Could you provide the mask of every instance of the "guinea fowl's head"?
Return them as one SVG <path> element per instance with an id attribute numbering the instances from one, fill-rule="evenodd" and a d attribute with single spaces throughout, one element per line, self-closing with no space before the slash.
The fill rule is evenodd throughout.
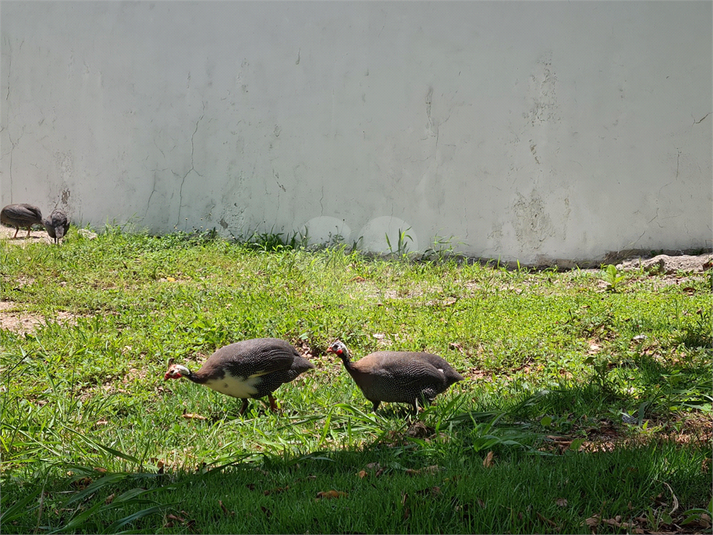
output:
<path id="1" fill-rule="evenodd" d="M 190 370 L 184 366 L 177 364 L 171 364 L 164 376 L 164 380 L 173 379 L 179 379 L 185 376 L 190 376 L 191 374 Z"/>
<path id="2" fill-rule="evenodd" d="M 350 356 L 348 351 L 344 343 L 339 340 L 337 340 L 328 347 L 326 351 L 329 353 L 333 353 L 338 356 L 341 360 L 345 362 L 349 362 Z"/>

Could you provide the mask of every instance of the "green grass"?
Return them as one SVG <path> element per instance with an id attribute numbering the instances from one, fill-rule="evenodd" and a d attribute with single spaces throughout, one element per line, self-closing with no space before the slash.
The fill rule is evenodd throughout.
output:
<path id="1" fill-rule="evenodd" d="M 0 318 L 35 318 L 36 328 L 23 333 L 8 324 L 0 332 L 2 530 L 6 533 L 100 532 L 196 533 L 405 532 L 591 532 L 592 523 L 598 532 L 704 528 L 711 505 L 711 279 L 709 274 L 653 276 L 638 272 L 618 273 L 614 292 L 607 271 L 507 270 L 434 254 L 431 261 L 371 258 L 347 247 L 308 251 L 294 238 L 263 234 L 241 244 L 220 240 L 212 233 L 153 237 L 109 228 L 94 241 L 71 232 L 63 246 L 0 244 Z M 265 336 L 284 338 L 308 353 L 317 367 L 274 393 L 283 411 L 271 414 L 260 401 L 252 401 L 245 417 L 238 417 L 239 402 L 185 381 L 162 381 L 169 359 L 196 366 L 217 347 L 242 339 Z M 378 349 L 427 350 L 442 355 L 468 379 L 442 395 L 414 421 L 405 407 L 387 403 L 376 415 L 338 362 L 324 351 L 336 337 L 345 341 L 356 358 Z"/>

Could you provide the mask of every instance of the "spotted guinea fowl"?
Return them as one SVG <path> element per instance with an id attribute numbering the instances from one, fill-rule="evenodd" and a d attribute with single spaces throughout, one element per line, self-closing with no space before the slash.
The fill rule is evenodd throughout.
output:
<path id="1" fill-rule="evenodd" d="M 219 349 L 206 360 L 199 371 L 193 372 L 186 367 L 178 364 L 172 364 L 165 374 L 164 380 L 186 378 L 195 383 L 202 384 L 229 396 L 244 399 L 239 415 L 244 413 L 248 405 L 248 399 L 268 396 L 271 411 L 278 409 L 271 393 L 284 383 L 290 382 L 302 373 L 315 367 L 310 361 L 300 355 L 293 346 L 283 340 L 271 338 L 260 338 L 242 341 L 225 346 Z"/>
<path id="2" fill-rule="evenodd" d="M 62 210 L 55 209 L 48 218 L 44 219 L 42 222 L 49 236 L 54 239 L 54 243 L 57 244 L 64 236 L 68 230 L 70 225 L 67 216 Z"/>
<path id="3" fill-rule="evenodd" d="M 33 225 L 43 225 L 41 211 L 38 207 L 25 203 L 21 204 L 11 204 L 4 207 L 0 212 L 0 223 L 8 226 L 15 227 L 16 231 L 12 239 L 16 238 L 20 227 L 27 228 L 27 237 L 29 238 L 31 229 Z"/>
<path id="4" fill-rule="evenodd" d="M 432 402 L 436 395 L 447 390 L 452 384 L 465 379 L 440 356 L 424 352 L 382 351 L 370 354 L 355 362 L 351 362 L 349 353 L 343 342 L 337 340 L 327 350 L 341 359 L 345 367 L 367 399 L 373 403 L 373 411 L 377 410 L 381 402 L 394 402 L 409 403 L 417 412 L 419 402 L 428 403 Z"/>

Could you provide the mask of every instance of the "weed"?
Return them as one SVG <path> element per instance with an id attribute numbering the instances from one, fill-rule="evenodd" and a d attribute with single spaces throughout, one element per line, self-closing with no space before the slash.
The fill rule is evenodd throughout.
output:
<path id="1" fill-rule="evenodd" d="M 409 248 L 407 241 L 412 241 L 412 237 L 408 233 L 410 227 L 402 231 L 399 227 L 395 249 L 392 245 L 388 233 L 385 236 L 390 253 L 400 258 L 405 258 L 408 256 Z"/>
<path id="2" fill-rule="evenodd" d="M 617 292 L 620 284 L 625 278 L 624 275 L 620 275 L 615 265 L 610 264 L 603 268 L 602 275 L 602 279 L 606 282 L 607 286 L 607 290 L 613 292 Z"/>

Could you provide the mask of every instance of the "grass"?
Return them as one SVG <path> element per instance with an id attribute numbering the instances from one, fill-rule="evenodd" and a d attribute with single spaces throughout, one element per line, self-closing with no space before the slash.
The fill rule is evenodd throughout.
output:
<path id="1" fill-rule="evenodd" d="M 189 533 L 405 532 L 607 532 L 705 529 L 711 513 L 711 274 L 649 275 L 638 271 L 618 273 L 614 292 L 607 271 L 507 270 L 435 254 L 427 260 L 370 258 L 346 246 L 308 252 L 294 238 L 263 234 L 243 243 L 220 240 L 212 233 L 155 237 L 109 228 L 93 241 L 71 232 L 63 246 L 0 244 L 0 318 L 33 318 L 37 327 L 23 332 L 9 322 L 0 329 L 0 438 L 2 499 L 0 520 L 4 533 L 107 532 Z M 282 410 L 275 415 L 254 399 L 244 417 L 237 416 L 240 403 L 188 382 L 161 380 L 170 359 L 196 366 L 216 348 L 237 340 L 267 336 L 284 337 L 309 356 L 317 367 L 275 393 Z M 441 355 L 466 377 L 413 420 L 404 406 L 388 404 L 376 415 L 341 366 L 324 351 L 336 337 L 345 341 L 356 358 L 378 349 L 427 350 Z"/>

